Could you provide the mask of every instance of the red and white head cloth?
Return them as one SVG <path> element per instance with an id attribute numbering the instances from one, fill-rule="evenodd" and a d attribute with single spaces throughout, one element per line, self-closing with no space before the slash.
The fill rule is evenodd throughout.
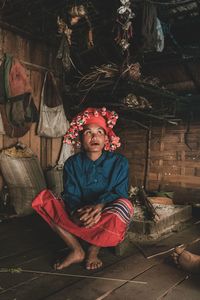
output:
<path id="1" fill-rule="evenodd" d="M 70 124 L 70 127 L 64 137 L 64 142 L 68 144 L 72 144 L 80 147 L 79 132 L 83 130 L 84 126 L 90 124 L 96 124 L 98 125 L 105 130 L 107 137 L 108 135 L 108 140 L 105 145 L 104 149 L 108 151 L 112 151 L 116 150 L 116 148 L 120 147 L 120 138 L 116 136 L 116 135 L 112 129 L 116 123 L 118 118 L 118 114 L 116 112 L 107 110 L 104 106 L 103 108 L 88 108 L 82 112 L 77 115 L 72 121 Z"/>

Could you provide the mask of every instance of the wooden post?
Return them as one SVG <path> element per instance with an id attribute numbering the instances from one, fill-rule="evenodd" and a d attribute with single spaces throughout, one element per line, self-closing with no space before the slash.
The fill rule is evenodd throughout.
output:
<path id="1" fill-rule="evenodd" d="M 146 133 L 146 156 L 145 161 L 144 176 L 143 185 L 145 190 L 146 190 L 148 182 L 149 163 L 150 161 L 151 145 L 151 139 L 152 129 L 152 125 L 150 122 L 150 125 Z"/>

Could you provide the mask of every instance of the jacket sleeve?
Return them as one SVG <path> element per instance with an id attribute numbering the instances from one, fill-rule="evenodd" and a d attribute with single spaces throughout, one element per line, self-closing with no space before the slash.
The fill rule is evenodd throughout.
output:
<path id="1" fill-rule="evenodd" d="M 128 160 L 124 157 L 122 157 L 119 163 L 117 163 L 113 169 L 113 170 L 108 187 L 108 189 L 96 200 L 96 204 L 103 203 L 107 203 L 112 202 L 120 198 L 128 198 L 128 186 L 129 182 L 128 175 L 129 171 Z"/>
<path id="2" fill-rule="evenodd" d="M 81 190 L 76 177 L 75 168 L 74 170 L 75 167 L 71 160 L 67 160 L 65 163 L 64 167 L 63 176 L 63 181 L 64 191 L 62 195 L 63 200 L 68 208 L 70 209 L 70 213 L 72 213 L 77 209 L 80 207 L 81 199 Z"/>

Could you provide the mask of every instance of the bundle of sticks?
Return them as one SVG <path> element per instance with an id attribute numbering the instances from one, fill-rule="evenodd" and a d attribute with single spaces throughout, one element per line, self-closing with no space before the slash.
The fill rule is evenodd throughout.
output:
<path id="1" fill-rule="evenodd" d="M 93 70 L 89 73 L 84 75 L 80 80 L 77 85 L 77 88 L 79 88 L 79 90 L 85 91 L 89 89 L 94 88 L 94 86 L 100 88 L 104 87 L 108 85 L 112 85 L 113 84 L 113 80 L 112 79 L 118 76 L 119 76 L 119 66 L 118 66 L 114 64 L 104 64 L 104 65 L 97 67 L 98 66 L 93 67 Z"/>
<path id="2" fill-rule="evenodd" d="M 130 198 L 135 202 L 144 207 L 145 207 L 146 213 L 146 215 L 147 219 L 151 220 L 155 222 L 156 222 L 159 220 L 159 216 L 150 200 L 149 200 L 145 191 L 143 187 L 142 186 L 138 186 L 140 187 L 135 188 L 133 193 L 131 194 L 130 192 Z"/>

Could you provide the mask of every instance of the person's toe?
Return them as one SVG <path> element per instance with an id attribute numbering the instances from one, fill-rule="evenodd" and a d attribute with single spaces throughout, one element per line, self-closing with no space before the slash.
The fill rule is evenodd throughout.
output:
<path id="1" fill-rule="evenodd" d="M 103 264 L 104 263 L 100 262 L 98 264 L 98 268 L 101 268 Z"/>
<path id="2" fill-rule="evenodd" d="M 58 263 L 57 261 L 55 264 L 54 262 L 53 268 L 54 270 L 58 270 L 60 265 L 59 261 Z"/>
<path id="3" fill-rule="evenodd" d="M 176 253 L 172 253 L 171 256 L 174 262 L 177 264 L 178 262 L 179 255 Z"/>
<path id="4" fill-rule="evenodd" d="M 183 246 L 179 246 L 175 248 L 175 253 L 178 253 L 176 254 L 181 255 L 185 249 L 185 247 Z"/>
<path id="5" fill-rule="evenodd" d="M 101 267 L 102 266 L 102 262 L 93 262 L 87 261 L 86 264 L 86 269 L 91 270 L 97 269 Z"/>
<path id="6" fill-rule="evenodd" d="M 62 259 L 57 259 L 54 263 L 53 268 L 54 270 L 58 270 L 62 269 L 62 265 L 63 261 Z"/>

